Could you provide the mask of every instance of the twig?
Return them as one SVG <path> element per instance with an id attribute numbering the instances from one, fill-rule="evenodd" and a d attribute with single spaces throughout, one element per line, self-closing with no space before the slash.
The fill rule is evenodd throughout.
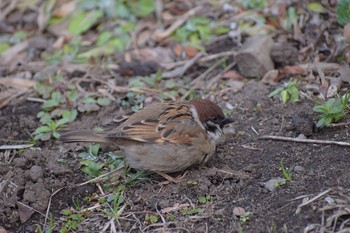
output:
<path id="1" fill-rule="evenodd" d="M 187 61 L 183 67 L 179 67 L 167 72 L 164 72 L 162 75 L 163 78 L 171 78 L 180 77 L 184 75 L 186 71 L 196 63 L 204 54 L 205 53 L 201 52 L 194 57 Z"/>
<path id="2" fill-rule="evenodd" d="M 169 27 L 164 31 L 158 30 L 155 32 L 152 39 L 159 41 L 169 36 L 179 27 L 184 23 L 191 17 L 193 16 L 202 9 L 202 6 L 198 6 L 190 10 L 183 15 L 177 20 Z"/>
<path id="3" fill-rule="evenodd" d="M 259 135 L 259 134 L 256 129 L 252 126 L 251 127 L 252 131 L 257 135 Z"/>
<path id="4" fill-rule="evenodd" d="M 121 166 L 107 173 L 103 174 L 99 176 L 84 182 L 77 184 L 72 187 L 75 187 L 82 186 L 87 184 L 100 182 L 101 181 L 105 179 L 105 177 L 109 176 L 109 175 L 114 173 L 124 167 L 125 166 Z"/>
<path id="5" fill-rule="evenodd" d="M 341 127 L 345 126 L 346 127 L 350 125 L 350 122 L 347 122 L 343 123 L 334 123 L 327 126 L 329 128 L 337 127 Z"/>
<path id="6" fill-rule="evenodd" d="M 331 189 L 329 189 L 327 190 L 323 192 L 322 192 L 316 196 L 305 202 L 299 205 L 298 206 L 296 212 L 296 214 L 300 213 L 302 207 L 303 207 L 318 199 L 331 191 Z"/>
<path id="7" fill-rule="evenodd" d="M 349 146 L 350 146 L 350 143 L 346 142 L 335 141 L 323 140 L 310 139 L 294 138 L 279 136 L 268 135 L 264 135 L 264 136 L 259 137 L 259 139 L 264 140 L 270 140 L 268 139 L 274 140 L 287 141 L 304 143 L 323 144 L 330 145 Z"/>
<path id="8" fill-rule="evenodd" d="M 209 61 L 224 57 L 231 56 L 235 56 L 236 52 L 234 51 L 225 51 L 227 52 L 223 52 L 209 55 L 199 59 L 197 63 L 200 64 L 205 63 Z M 179 66 L 183 66 L 188 61 L 178 61 L 180 62 L 166 63 L 161 63 L 160 65 L 166 69 L 166 70 L 170 70 L 174 68 Z"/>
<path id="9" fill-rule="evenodd" d="M 201 81 L 211 72 L 224 62 L 226 59 L 226 57 L 225 57 L 216 62 L 215 64 L 210 67 L 203 73 L 199 76 L 190 82 L 192 87 L 181 97 L 181 99 L 183 102 L 188 96 L 191 92 L 192 91 L 199 87 Z"/>
<path id="10" fill-rule="evenodd" d="M 206 85 L 206 89 L 208 89 L 213 86 L 213 84 L 219 81 L 219 79 L 221 79 L 223 75 L 236 65 L 236 62 L 234 62 L 228 65 L 228 66 L 217 75 L 209 81 L 210 82 Z"/>
<path id="11" fill-rule="evenodd" d="M 18 0 L 12 0 L 8 6 L 1 11 L 0 12 L 0 21 L 1 21 L 6 18 L 6 17 L 10 12 L 11 14 L 11 11 L 15 9 L 17 4 Z"/>
<path id="12" fill-rule="evenodd" d="M 67 187 L 62 187 L 60 188 L 53 193 L 51 195 L 49 199 L 49 201 L 47 209 L 45 216 L 45 219 L 43 227 L 44 231 L 46 229 L 47 219 L 49 219 L 48 215 L 49 215 L 50 208 L 52 199 L 54 195 L 55 195 L 63 189 Z"/>
<path id="13" fill-rule="evenodd" d="M 27 101 L 37 102 L 40 103 L 45 103 L 46 101 L 46 100 L 39 98 L 31 97 L 27 97 Z"/>
<path id="14" fill-rule="evenodd" d="M 5 150 L 18 149 L 22 149 L 29 148 L 34 146 L 34 144 L 24 144 L 20 145 L 4 145 L 0 146 L 0 150 Z"/>

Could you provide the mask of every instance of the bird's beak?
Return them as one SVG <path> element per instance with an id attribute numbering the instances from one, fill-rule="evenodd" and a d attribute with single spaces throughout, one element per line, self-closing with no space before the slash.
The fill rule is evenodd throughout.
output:
<path id="1" fill-rule="evenodd" d="M 230 123 L 234 122 L 234 119 L 228 116 L 227 116 L 220 122 L 220 126 L 222 127 L 226 125 L 226 124 L 230 124 Z"/>

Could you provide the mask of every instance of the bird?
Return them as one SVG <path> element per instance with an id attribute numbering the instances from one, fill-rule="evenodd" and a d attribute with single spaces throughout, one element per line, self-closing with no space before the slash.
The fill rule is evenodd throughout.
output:
<path id="1" fill-rule="evenodd" d="M 225 116 L 221 108 L 215 103 L 206 99 L 197 99 L 187 102 L 177 102 L 175 101 L 151 104 L 139 110 L 116 117 L 106 126 L 104 131 L 100 133 L 95 133 L 89 130 L 65 130 L 60 133 L 60 142 L 91 142 L 105 144 L 118 147 L 121 151 L 127 164 L 134 169 L 155 172 L 159 174 L 168 180 L 175 181 L 166 173 L 171 173 L 183 171 L 193 165 L 205 163 L 214 155 L 217 146 L 222 140 L 224 126 L 233 122 L 233 118 L 229 116 Z"/>

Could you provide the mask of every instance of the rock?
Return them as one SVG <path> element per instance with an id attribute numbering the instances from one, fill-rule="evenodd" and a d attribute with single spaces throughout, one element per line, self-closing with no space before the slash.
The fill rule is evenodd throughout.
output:
<path id="1" fill-rule="evenodd" d="M 264 188 L 270 191 L 270 192 L 274 192 L 278 186 L 284 183 L 285 181 L 286 180 L 280 177 L 278 177 L 276 178 L 270 179 L 270 180 L 264 183 Z"/>
<path id="2" fill-rule="evenodd" d="M 274 65 L 271 59 L 270 54 L 271 49 L 273 45 L 273 41 L 270 36 L 255 36 L 248 39 L 240 50 L 235 57 L 235 61 L 236 61 L 239 68 L 241 74 L 246 77 L 262 77 L 269 71 L 274 69 Z"/>
<path id="3" fill-rule="evenodd" d="M 33 166 L 32 166 L 28 173 L 29 178 L 34 182 L 37 182 L 39 178 L 42 178 L 43 176 L 43 169 L 39 166 L 35 165 Z"/>
<path id="4" fill-rule="evenodd" d="M 294 167 L 293 171 L 297 173 L 303 173 L 305 170 L 305 168 L 301 166 L 298 165 Z"/>
<path id="5" fill-rule="evenodd" d="M 21 167 L 21 168 L 25 167 L 27 160 L 26 158 L 22 157 L 18 158 L 16 158 L 13 160 L 13 164 L 17 167 Z"/>
<path id="6" fill-rule="evenodd" d="M 286 42 L 281 42 L 283 43 L 277 43 L 272 46 L 270 56 L 271 54 L 271 59 L 277 64 L 281 66 L 289 65 L 293 65 L 297 63 L 298 61 L 298 52 L 297 48 L 290 43 Z"/>

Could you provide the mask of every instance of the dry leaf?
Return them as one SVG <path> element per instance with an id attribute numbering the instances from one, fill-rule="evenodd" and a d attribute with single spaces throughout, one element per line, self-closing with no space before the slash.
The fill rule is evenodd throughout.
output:
<path id="1" fill-rule="evenodd" d="M 350 83 L 350 69 L 349 65 L 341 65 L 339 69 L 340 76 L 341 80 L 345 82 Z"/>
<path id="2" fill-rule="evenodd" d="M 223 74 L 222 78 L 237 80 L 242 80 L 243 78 L 239 73 L 233 70 L 231 70 Z"/>
<path id="3" fill-rule="evenodd" d="M 282 74 L 288 74 L 292 75 L 303 74 L 305 73 L 305 70 L 300 67 L 301 66 L 296 65 L 294 66 L 284 66 L 283 68 L 279 69 L 279 72 Z"/>
<path id="4" fill-rule="evenodd" d="M 279 71 L 277 70 L 271 70 L 267 72 L 262 79 L 261 82 L 265 84 L 272 84 L 278 82 L 280 76 L 279 75 Z"/>
<path id="5" fill-rule="evenodd" d="M 75 10 L 76 6 L 76 1 L 71 1 L 63 4 L 58 8 L 54 10 L 53 15 L 54 16 L 59 17 L 63 17 L 69 14 Z"/>

